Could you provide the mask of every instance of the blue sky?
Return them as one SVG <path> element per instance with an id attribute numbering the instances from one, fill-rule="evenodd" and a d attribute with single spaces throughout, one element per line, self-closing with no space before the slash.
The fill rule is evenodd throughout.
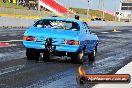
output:
<path id="1" fill-rule="evenodd" d="M 56 0 L 59 2 L 66 6 L 67 6 L 67 2 L 69 1 L 69 6 L 72 7 L 85 8 L 89 7 L 88 6 L 88 2 L 87 1 L 89 0 Z M 104 0 L 105 5 L 104 6 L 106 11 L 118 11 L 119 7 L 119 4 L 120 0 Z M 93 9 L 99 9 L 99 0 L 90 0 L 90 8 Z"/>

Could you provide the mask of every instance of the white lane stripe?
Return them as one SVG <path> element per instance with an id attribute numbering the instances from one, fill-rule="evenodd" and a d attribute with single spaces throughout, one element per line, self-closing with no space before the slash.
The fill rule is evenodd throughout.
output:
<path id="1" fill-rule="evenodd" d="M 132 31 L 132 30 L 128 30 L 131 31 Z"/>
<path id="2" fill-rule="evenodd" d="M 18 66 L 14 66 L 0 70 L 0 75 L 6 74 L 12 72 L 17 71 L 23 68 L 25 66 L 23 65 L 16 65 Z"/>
<path id="3" fill-rule="evenodd" d="M 106 33 L 110 33 L 108 32 L 100 32 L 105 34 Z"/>
<path id="4" fill-rule="evenodd" d="M 10 42 L 21 42 L 23 40 L 11 40 L 7 41 L 0 41 L 1 42 L 5 42 L 9 43 Z"/>
<path id="5" fill-rule="evenodd" d="M 19 34 L 9 34 L 9 36 L 17 36 Z"/>
<path id="6" fill-rule="evenodd" d="M 3 36 L 8 36 L 6 35 L 0 35 Z"/>

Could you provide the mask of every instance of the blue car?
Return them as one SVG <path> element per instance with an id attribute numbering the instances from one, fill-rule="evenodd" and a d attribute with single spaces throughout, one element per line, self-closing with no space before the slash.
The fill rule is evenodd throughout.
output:
<path id="1" fill-rule="evenodd" d="M 59 56 L 65 56 L 70 57 L 73 62 L 82 63 L 84 62 L 84 56 L 87 55 L 87 59 L 91 60 L 93 61 L 97 51 L 97 48 L 99 41 L 98 37 L 89 30 L 89 27 L 86 22 L 79 20 L 71 19 L 56 17 L 48 17 L 50 18 L 46 18 L 38 20 L 34 25 L 27 30 L 25 32 L 23 38 L 23 43 L 26 48 L 26 55 L 28 60 L 39 60 L 40 54 L 43 56 L 43 60 L 48 61 L 46 60 L 50 60 L 50 56 L 52 55 Z"/>

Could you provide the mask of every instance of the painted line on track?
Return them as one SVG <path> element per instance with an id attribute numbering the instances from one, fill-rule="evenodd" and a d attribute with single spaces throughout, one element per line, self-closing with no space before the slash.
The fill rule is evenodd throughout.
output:
<path id="1" fill-rule="evenodd" d="M 106 34 L 110 32 L 100 32 Z"/>
<path id="2" fill-rule="evenodd" d="M 23 40 L 11 40 L 7 41 L 0 41 L 0 48 L 3 47 L 7 47 L 14 46 L 18 46 L 15 44 L 9 44 L 12 42 L 21 42 Z"/>
<path id="3" fill-rule="evenodd" d="M 7 47 L 12 46 L 16 46 L 16 44 L 2 43 L 0 41 L 0 47 Z"/>
<path id="4" fill-rule="evenodd" d="M 132 31 L 132 30 L 128 30 L 131 31 Z"/>
<path id="5" fill-rule="evenodd" d="M 23 40 L 10 40 L 8 41 L 0 41 L 0 43 L 4 43 L 15 42 L 21 42 Z"/>
<path id="6" fill-rule="evenodd" d="M 6 35 L 0 35 L 3 36 L 8 36 Z"/>

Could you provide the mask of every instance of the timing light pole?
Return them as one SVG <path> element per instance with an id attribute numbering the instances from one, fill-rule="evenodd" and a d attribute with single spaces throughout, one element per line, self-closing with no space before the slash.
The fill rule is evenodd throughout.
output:
<path id="1" fill-rule="evenodd" d="M 38 0 L 38 11 L 40 11 L 40 5 L 41 7 L 40 3 L 40 0 Z"/>
<path id="2" fill-rule="evenodd" d="M 121 10 L 122 4 L 122 0 L 120 0 L 120 5 L 119 10 L 119 14 L 118 17 L 119 15 L 118 20 L 119 22 L 121 19 Z"/>
<path id="3" fill-rule="evenodd" d="M 66 6 L 68 9 L 67 14 L 69 18 L 69 0 L 67 0 L 67 6 Z"/>
<path id="4" fill-rule="evenodd" d="M 103 7 L 103 11 L 102 9 L 103 13 L 103 19 L 102 19 L 103 21 L 105 17 L 104 16 L 104 0 L 103 1 L 102 3 Z"/>
<path id="5" fill-rule="evenodd" d="M 101 12 L 102 10 L 102 19 L 103 17 L 102 21 L 104 18 L 104 0 L 99 0 L 99 8 Z"/>
<path id="6" fill-rule="evenodd" d="M 87 11 L 87 19 L 89 16 L 89 0 L 88 0 L 88 4 Z"/>

